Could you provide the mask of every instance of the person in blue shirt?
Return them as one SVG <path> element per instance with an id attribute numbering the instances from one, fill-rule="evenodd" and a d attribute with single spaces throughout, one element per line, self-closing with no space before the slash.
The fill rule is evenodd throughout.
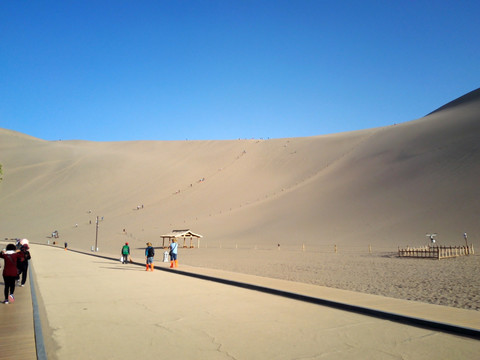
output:
<path id="1" fill-rule="evenodd" d="M 178 244 L 176 239 L 174 238 L 172 241 L 171 245 L 170 243 L 170 253 L 171 263 L 170 268 L 177 267 L 178 267 L 177 253 L 178 249 Z"/>
<path id="2" fill-rule="evenodd" d="M 148 271 L 150 266 L 152 272 L 154 270 L 154 266 L 153 261 L 155 253 L 151 243 L 149 242 L 145 245 L 147 245 L 147 247 L 145 251 L 146 263 L 146 271 Z"/>

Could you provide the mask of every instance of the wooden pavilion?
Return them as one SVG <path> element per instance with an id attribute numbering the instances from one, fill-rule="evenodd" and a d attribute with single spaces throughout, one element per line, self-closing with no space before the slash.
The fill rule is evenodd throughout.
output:
<path id="1" fill-rule="evenodd" d="M 196 247 L 193 244 L 193 239 L 196 238 L 197 240 L 197 245 L 199 248 L 199 239 L 203 237 L 202 235 L 193 233 L 189 229 L 186 229 L 182 230 L 173 230 L 169 233 L 164 235 L 160 235 L 163 241 L 163 245 L 162 243 L 163 248 L 167 248 L 169 246 L 173 239 L 177 239 L 177 243 L 179 238 L 183 238 L 183 248 L 188 248 L 188 247 L 192 248 Z M 189 246 L 186 245 L 186 241 L 187 237 L 189 240 Z M 168 243 L 167 247 L 165 244 L 165 240 L 168 239 Z"/>

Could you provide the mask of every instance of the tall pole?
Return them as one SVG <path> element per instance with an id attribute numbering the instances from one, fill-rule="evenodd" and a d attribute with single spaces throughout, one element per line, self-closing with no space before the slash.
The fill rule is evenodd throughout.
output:
<path id="1" fill-rule="evenodd" d="M 98 216 L 96 216 L 96 231 L 95 246 L 95 251 L 98 251 L 97 245 L 98 239 Z"/>

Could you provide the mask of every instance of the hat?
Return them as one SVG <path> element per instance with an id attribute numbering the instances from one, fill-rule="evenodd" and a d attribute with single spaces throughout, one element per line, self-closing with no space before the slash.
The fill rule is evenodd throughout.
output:
<path id="1" fill-rule="evenodd" d="M 146 244 L 147 246 L 151 246 L 153 245 L 149 242 L 147 242 Z"/>
<path id="2" fill-rule="evenodd" d="M 128 242 L 126 242 L 125 245 L 128 245 Z"/>

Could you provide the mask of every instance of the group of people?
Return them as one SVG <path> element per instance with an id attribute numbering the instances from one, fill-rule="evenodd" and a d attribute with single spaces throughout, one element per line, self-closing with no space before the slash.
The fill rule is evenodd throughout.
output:
<path id="1" fill-rule="evenodd" d="M 8 244 L 5 249 L 0 252 L 0 258 L 4 258 L 3 280 L 4 278 L 4 304 L 9 304 L 15 302 L 14 294 L 16 282 L 22 287 L 25 285 L 27 277 L 28 266 L 28 262 L 31 258 L 28 243 L 21 244 L 19 243 L 17 247 L 15 244 Z"/>
<path id="2" fill-rule="evenodd" d="M 4 259 L 3 277 L 5 286 L 4 293 L 5 300 L 2 302 L 5 304 L 13 303 L 15 300 L 14 295 L 16 282 L 21 288 L 25 285 L 27 277 L 28 267 L 28 262 L 31 258 L 28 242 L 22 244 L 18 242 L 17 245 L 13 244 L 8 244 L 5 249 L 0 252 L 0 258 Z M 155 250 L 149 241 L 145 250 L 146 267 L 146 271 L 154 271 L 154 262 Z M 178 267 L 178 244 L 175 238 L 169 246 L 170 268 Z M 127 241 L 121 250 L 121 260 L 123 264 L 127 264 L 128 262 L 132 262 L 130 255 L 130 247 Z M 68 248 L 65 242 L 65 250 Z"/>
<path id="3" fill-rule="evenodd" d="M 154 271 L 154 261 L 155 251 L 151 243 L 147 242 L 146 244 L 147 246 L 145 250 L 146 271 Z M 178 267 L 178 258 L 177 260 L 178 252 L 178 242 L 174 238 L 169 247 L 170 264 L 171 262 L 170 268 Z M 130 250 L 129 243 L 127 242 L 122 246 L 121 253 L 122 257 L 121 258 L 122 264 L 127 264 L 128 262 L 132 262 L 130 255 Z"/>

